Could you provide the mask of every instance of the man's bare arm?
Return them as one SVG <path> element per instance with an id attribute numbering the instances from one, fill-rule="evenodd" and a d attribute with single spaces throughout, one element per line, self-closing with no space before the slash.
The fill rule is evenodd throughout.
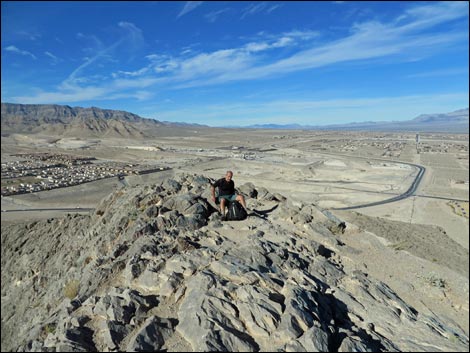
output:
<path id="1" fill-rule="evenodd" d="M 212 199 L 215 203 L 215 187 L 213 186 L 211 186 L 211 191 Z"/>

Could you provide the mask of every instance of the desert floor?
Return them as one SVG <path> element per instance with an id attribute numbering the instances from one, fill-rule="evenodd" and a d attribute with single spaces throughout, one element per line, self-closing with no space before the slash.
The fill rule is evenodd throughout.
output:
<path id="1" fill-rule="evenodd" d="M 347 222 L 348 227 L 343 237 L 345 244 L 358 251 L 347 254 L 348 266 L 356 267 L 385 282 L 409 303 L 419 310 L 430 310 L 452 320 L 469 333 L 469 277 L 468 260 L 469 238 L 468 199 L 469 192 L 468 147 L 468 135 L 449 135 L 429 134 L 421 136 L 421 152 L 416 153 L 415 134 L 397 133 L 365 133 L 263 130 L 203 129 L 180 133 L 176 129 L 173 133 L 160 136 L 148 141 L 60 139 L 43 136 L 14 135 L 2 137 L 2 163 L 18 158 L 14 154 L 28 152 L 53 152 L 96 157 L 100 160 L 123 161 L 167 166 L 170 170 L 144 175 L 125 177 L 129 185 L 155 183 L 179 173 L 203 174 L 214 179 L 222 178 L 227 170 L 233 170 L 235 186 L 248 182 L 281 194 L 296 202 L 314 202 Z M 36 193 L 5 197 L 1 199 L 2 224 L 14 223 L 61 216 L 74 211 L 33 211 L 39 208 L 76 208 L 79 213 L 88 212 L 77 208 L 93 208 L 109 193 L 124 186 L 115 178 L 80 185 Z M 425 175 L 413 196 L 400 201 L 345 211 L 331 209 L 360 205 L 385 200 L 406 192 L 417 175 L 417 168 L 404 163 L 418 164 L 426 168 Z M 32 211 L 2 212 L 9 210 L 28 210 Z"/>

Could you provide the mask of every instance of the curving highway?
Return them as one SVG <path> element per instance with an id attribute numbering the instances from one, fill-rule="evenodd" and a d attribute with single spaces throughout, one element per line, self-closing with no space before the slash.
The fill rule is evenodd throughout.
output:
<path id="1" fill-rule="evenodd" d="M 377 160 L 390 163 L 390 162 L 400 164 L 409 165 L 415 167 L 419 170 L 413 182 L 405 193 L 385 200 L 370 203 L 351 206 L 339 208 L 331 208 L 331 210 L 349 210 L 368 207 L 374 206 L 381 205 L 402 200 L 407 198 L 413 195 L 416 191 L 419 185 L 426 170 L 426 168 L 420 165 L 410 163 L 394 161 L 395 160 L 387 160 L 375 158 L 371 158 L 361 157 L 356 156 L 353 158 L 358 158 L 371 160 Z M 6 210 L 2 210 L 2 212 L 17 212 L 40 211 L 82 211 L 91 211 L 95 208 L 83 208 L 77 207 L 75 208 L 49 208 L 27 209 Z M 345 157 L 345 155 L 336 154 L 323 152 L 322 154 Z M 126 187 L 127 182 L 123 182 L 121 179 L 121 183 Z"/>
<path id="2" fill-rule="evenodd" d="M 409 188 L 406 192 L 400 195 L 384 200 L 365 204 L 346 207 L 340 208 L 332 208 L 332 210 L 348 210 L 368 207 L 375 206 L 398 201 L 409 197 L 413 195 L 417 189 L 421 181 L 426 169 L 422 166 L 415 164 L 400 162 L 393 161 L 393 163 L 405 164 L 408 165 L 413 166 L 419 169 L 419 171 L 415 179 Z"/>

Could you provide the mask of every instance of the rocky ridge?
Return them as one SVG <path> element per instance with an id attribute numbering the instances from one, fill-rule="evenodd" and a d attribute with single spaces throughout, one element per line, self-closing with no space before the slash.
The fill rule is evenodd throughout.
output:
<path id="1" fill-rule="evenodd" d="M 58 105 L 36 105 L 1 103 L 1 125 L 2 133 L 40 134 L 71 137 L 88 137 L 141 138 L 149 137 L 164 124 L 156 120 L 143 118 L 135 114 L 124 111 L 104 109 L 93 107 L 87 108 Z"/>
<path id="2" fill-rule="evenodd" d="M 465 333 L 452 323 L 433 315 L 417 312 L 384 283 L 372 278 L 366 273 L 343 265 L 342 255 L 354 251 L 340 240 L 349 230 L 346 224 L 332 214 L 312 204 L 299 204 L 249 183 L 238 187 L 247 197 L 249 208 L 260 210 L 242 222 L 221 222 L 209 200 L 208 178 L 198 175 L 182 175 L 159 184 L 123 188 L 108 196 L 90 216 L 73 216 L 28 224 L 2 227 L 2 350 L 43 351 L 340 351 L 467 351 L 469 342 Z"/>

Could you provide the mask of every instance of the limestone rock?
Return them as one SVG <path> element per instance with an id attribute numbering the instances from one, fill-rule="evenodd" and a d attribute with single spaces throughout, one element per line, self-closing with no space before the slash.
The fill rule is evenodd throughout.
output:
<path id="1" fill-rule="evenodd" d="M 209 177 L 183 174 L 157 185 L 126 187 L 106 197 L 91 216 L 74 216 L 22 225 L 2 226 L 2 351 L 156 351 L 160 350 L 223 351 L 468 351 L 468 337 L 460 328 L 448 319 L 429 313 L 421 313 L 404 301 L 388 286 L 364 272 L 343 265 L 346 248 L 342 242 L 345 223 L 334 214 L 309 203 L 298 203 L 247 182 L 239 188 L 257 208 L 265 211 L 265 217 L 250 217 L 242 222 L 222 222 L 210 202 Z"/>

